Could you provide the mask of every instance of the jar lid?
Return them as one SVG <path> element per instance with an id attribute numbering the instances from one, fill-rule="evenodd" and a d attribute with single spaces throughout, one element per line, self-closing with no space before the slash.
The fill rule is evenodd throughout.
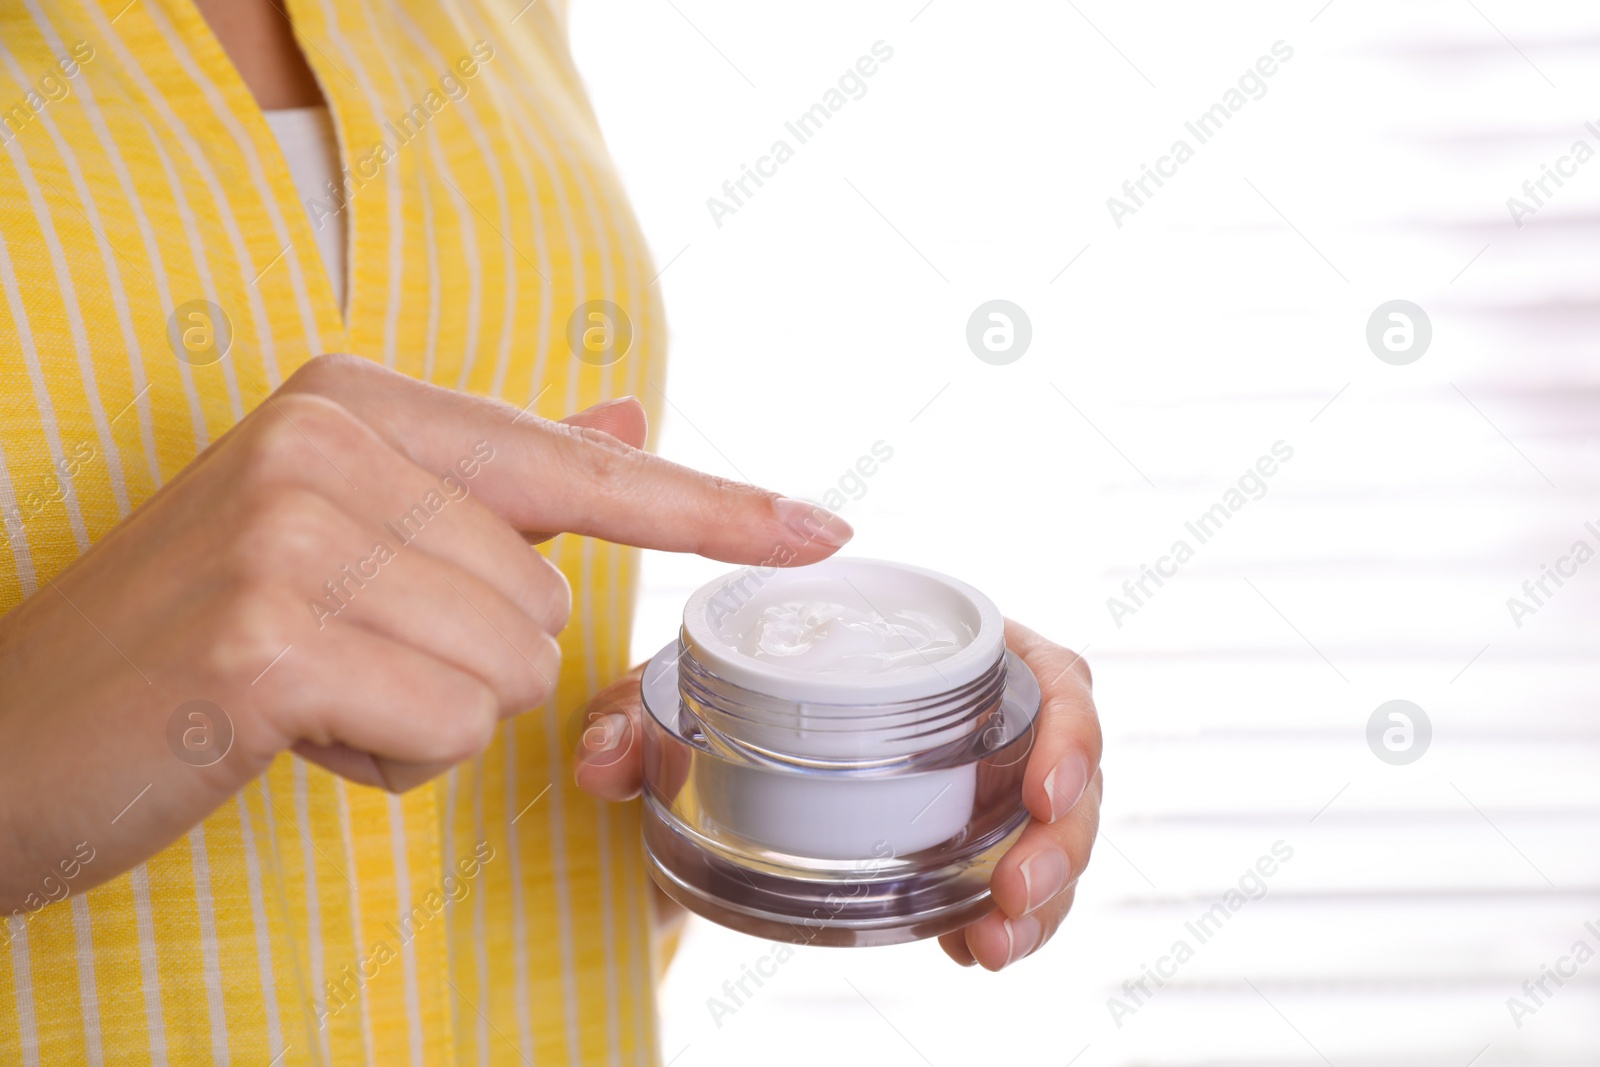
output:
<path id="1" fill-rule="evenodd" d="M 685 604 L 682 637 L 686 649 L 701 666 L 723 680 L 749 690 L 790 700 L 842 705 L 920 700 L 970 684 L 993 668 L 1004 653 L 1003 618 L 994 603 L 972 586 L 932 570 L 883 560 L 835 557 L 812 565 L 790 568 L 755 566 L 742 568 L 700 587 Z"/>

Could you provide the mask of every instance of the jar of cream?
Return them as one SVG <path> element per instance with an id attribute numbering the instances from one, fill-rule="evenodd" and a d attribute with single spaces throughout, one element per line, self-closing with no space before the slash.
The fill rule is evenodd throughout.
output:
<path id="1" fill-rule="evenodd" d="M 804 943 L 851 945 L 887 944 L 934 936 L 963 926 L 989 909 L 988 875 L 1028 820 L 1020 785 L 1040 701 L 1039 683 L 1003 642 L 1003 618 L 991 601 L 969 585 L 922 568 L 869 559 L 837 558 L 800 568 L 749 567 L 712 581 L 689 597 L 679 638 L 651 659 L 642 678 L 646 848 L 652 875 L 668 894 L 696 913 L 752 935 Z"/>

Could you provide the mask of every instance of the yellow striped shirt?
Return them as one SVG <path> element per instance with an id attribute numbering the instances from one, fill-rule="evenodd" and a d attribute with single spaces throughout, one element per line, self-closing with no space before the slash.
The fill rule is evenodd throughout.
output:
<path id="1" fill-rule="evenodd" d="M 294 27 L 336 119 L 346 179 L 323 203 L 302 204 L 263 114 L 189 0 L 16 0 L 0 14 L 0 612 L 32 595 L 318 352 L 349 350 L 430 382 L 501 397 L 552 418 L 624 392 L 654 397 L 665 335 L 651 270 L 567 51 L 564 7 L 541 0 L 287 0 Z M 651 924 L 635 808 L 597 804 L 574 788 L 562 724 L 589 695 L 625 670 L 636 560 L 628 549 L 564 536 L 547 549 L 575 588 L 562 677 L 551 704 L 507 723 L 485 756 L 401 798 L 351 784 L 289 756 L 178 842 L 134 870 L 0 928 L 0 1064 L 645 1064 L 656 1062 Z M 572 310 L 593 299 L 613 300 L 632 320 L 632 349 L 606 367 L 575 359 L 567 335 Z M 348 319 L 343 315 L 318 256 L 312 221 L 349 227 Z M 221 308 L 231 342 L 226 358 L 207 364 L 182 342 L 196 300 Z M 61 803 L 72 803 L 73 769 L 63 767 Z"/>

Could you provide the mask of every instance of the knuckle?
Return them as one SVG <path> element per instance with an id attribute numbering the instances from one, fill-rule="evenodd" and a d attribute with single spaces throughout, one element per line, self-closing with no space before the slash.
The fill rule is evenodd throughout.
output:
<path id="1" fill-rule="evenodd" d="M 1093 674 L 1091 666 L 1087 658 L 1075 651 L 1070 652 L 1075 658 L 1074 669 L 1078 674 L 1087 689 L 1093 689 Z"/>
<path id="2" fill-rule="evenodd" d="M 239 475 L 240 483 L 247 487 L 278 482 L 294 474 L 310 449 L 302 436 L 287 419 L 279 417 L 278 412 L 269 409 L 251 424 L 251 431 L 242 443 Z"/>
<path id="3" fill-rule="evenodd" d="M 704 474 L 706 490 L 702 496 L 702 511 L 705 522 L 724 524 L 736 518 L 755 525 L 763 525 L 779 518 L 774 508 L 775 494 L 747 483 L 721 476 Z M 782 522 L 789 532 L 786 537 L 800 537 L 809 539 L 822 525 L 829 514 L 819 506 L 814 506 L 806 517 Z"/>
<path id="4" fill-rule="evenodd" d="M 316 394 L 297 394 L 295 402 L 287 409 L 279 401 L 278 406 L 285 417 L 279 421 L 291 423 L 288 428 L 306 449 L 316 445 L 324 449 L 330 446 L 349 449 L 365 438 L 364 425 L 350 410 L 334 400 Z M 319 458 L 326 453 L 318 451 Z"/>
<path id="5" fill-rule="evenodd" d="M 275 417 L 266 421 L 273 422 L 292 422 L 296 426 L 307 424 L 316 424 L 321 417 L 332 415 L 342 415 L 346 418 L 350 417 L 347 409 L 333 399 L 314 393 L 297 391 L 278 394 L 269 399 L 268 410 Z"/>
<path id="6" fill-rule="evenodd" d="M 1092 771 L 1097 771 L 1104 754 L 1104 745 L 1103 728 L 1092 708 L 1087 718 L 1085 737 L 1085 754 L 1089 761 L 1089 765 Z"/>
<path id="7" fill-rule="evenodd" d="M 1088 870 L 1093 858 L 1095 839 L 1091 838 L 1082 848 L 1076 859 L 1071 877 L 1074 885 Z"/>
<path id="8" fill-rule="evenodd" d="M 1079 804 L 1072 813 L 1075 825 L 1066 826 L 1067 838 L 1063 843 L 1075 860 L 1075 877 L 1080 875 L 1086 870 L 1091 859 L 1097 842 L 1100 819 L 1099 802 L 1101 795 L 1097 790 L 1093 810 L 1086 810 L 1090 805 Z"/>
<path id="9" fill-rule="evenodd" d="M 609 434 L 593 428 L 562 423 L 551 423 L 551 427 L 565 439 L 571 457 L 585 476 L 603 484 L 610 484 L 618 481 L 633 468 L 633 457 L 637 450 Z"/>
<path id="10" fill-rule="evenodd" d="M 565 627 L 570 617 L 573 599 L 570 583 L 560 570 L 540 556 L 543 566 L 545 591 L 543 610 L 539 621 L 548 632 L 558 632 Z"/>
<path id="11" fill-rule="evenodd" d="M 525 700 L 519 702 L 518 711 L 543 705 L 553 694 L 557 686 L 562 658 L 559 643 L 550 634 L 539 634 L 535 653 L 529 657 Z"/>
<path id="12" fill-rule="evenodd" d="M 775 495 L 745 483 L 722 476 L 709 474 L 705 476 L 709 497 L 716 508 L 745 505 L 758 505 L 769 508 Z"/>
<path id="13" fill-rule="evenodd" d="M 324 558 L 347 521 L 335 506 L 313 491 L 293 486 L 272 486 L 256 489 L 241 510 L 239 532 L 232 541 L 229 562 L 234 573 L 277 582 L 302 570 Z"/>
<path id="14" fill-rule="evenodd" d="M 329 385 L 363 373 L 374 366 L 370 361 L 349 353 L 326 353 L 312 358 L 298 368 L 285 383 L 285 390 L 308 390 L 316 392 Z"/>
<path id="15" fill-rule="evenodd" d="M 293 624 L 294 602 L 279 585 L 257 578 L 246 577 L 233 583 L 221 602 L 205 621 L 198 663 L 201 673 L 217 679 L 231 681 L 254 674 L 283 651 Z"/>
<path id="16" fill-rule="evenodd" d="M 452 764 L 459 763 L 480 753 L 489 746 L 494 737 L 498 722 L 499 702 L 495 695 L 487 686 L 473 681 L 472 691 L 448 705 L 436 717 L 435 737 L 430 741 L 441 761 Z"/>
<path id="17" fill-rule="evenodd" d="M 247 485 L 303 478 L 306 471 L 318 469 L 312 465 L 334 462 L 332 455 L 348 448 L 356 438 L 357 420 L 349 411 L 335 402 L 314 394 L 292 393 L 272 398 L 258 410 L 242 443 L 242 480 Z"/>
<path id="18" fill-rule="evenodd" d="M 758 504 L 769 506 L 776 495 L 744 482 L 718 475 L 706 474 L 704 478 L 710 495 L 720 501 L 731 501 L 742 504 Z M 820 506 L 817 511 L 822 512 Z"/>

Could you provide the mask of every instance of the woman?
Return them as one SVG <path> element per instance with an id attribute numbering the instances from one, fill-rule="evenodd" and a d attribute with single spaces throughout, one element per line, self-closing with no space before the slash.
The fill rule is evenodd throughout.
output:
<path id="1" fill-rule="evenodd" d="M 629 395 L 660 396 L 663 323 L 651 272 L 565 48 L 564 10 L 547 2 L 314 0 L 25 0 L 0 29 L 12 103 L 1 115 L 7 174 L 0 186 L 0 505 L 0 906 L 8 916 L 0 960 L 0 1063 L 655 1063 L 653 919 L 633 803 L 640 770 L 627 739 L 638 713 L 627 653 L 637 545 L 757 563 L 785 543 L 799 564 L 827 557 L 851 536 L 847 523 L 815 507 L 673 466 L 646 453 L 646 409 Z M 1036 949 L 1064 917 L 1098 820 L 1099 742 L 1086 667 L 1071 653 L 1015 626 L 1008 637 L 1046 685 L 1048 702 L 1025 782 L 1035 821 L 994 874 L 995 912 L 943 942 L 956 961 L 998 969 Z"/>

